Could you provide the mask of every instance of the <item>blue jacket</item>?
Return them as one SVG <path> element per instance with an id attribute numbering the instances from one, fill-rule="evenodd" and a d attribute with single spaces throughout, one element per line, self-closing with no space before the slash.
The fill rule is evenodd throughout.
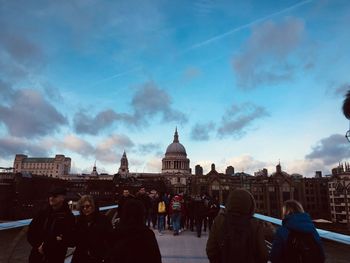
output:
<path id="1" fill-rule="evenodd" d="M 270 261 L 273 263 L 285 262 L 285 257 L 287 241 L 290 230 L 289 229 L 301 232 L 308 233 L 312 233 L 315 239 L 320 246 L 323 254 L 324 254 L 323 245 L 322 247 L 321 239 L 308 213 L 294 213 L 288 215 L 284 218 L 282 222 L 282 226 L 277 229 L 270 254 Z"/>

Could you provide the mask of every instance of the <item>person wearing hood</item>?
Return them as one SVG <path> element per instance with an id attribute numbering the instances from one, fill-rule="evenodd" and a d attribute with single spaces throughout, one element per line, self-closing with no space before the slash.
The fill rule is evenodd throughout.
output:
<path id="1" fill-rule="evenodd" d="M 66 193 L 66 189 L 58 187 L 50 191 L 48 201 L 49 205 L 35 216 L 31 222 L 28 229 L 27 236 L 28 241 L 32 247 L 32 248 L 29 258 L 29 263 L 39 263 L 43 262 L 48 263 L 62 263 L 64 262 L 68 246 L 72 246 L 72 235 L 74 227 L 74 223 L 75 219 L 65 199 Z"/>
<path id="2" fill-rule="evenodd" d="M 225 211 L 217 215 L 212 225 L 206 247 L 206 252 L 210 263 L 239 262 L 237 263 L 264 262 L 268 262 L 268 251 L 265 243 L 263 231 L 264 231 L 261 225 L 253 216 L 255 209 L 255 201 L 252 195 L 244 189 L 236 189 L 230 193 L 227 199 Z M 234 247 L 239 249 L 230 249 Z"/>
<path id="3" fill-rule="evenodd" d="M 270 261 L 273 263 L 288 262 L 289 263 L 299 262 L 296 258 L 295 252 L 289 250 L 291 249 L 288 245 L 288 238 L 292 232 L 303 233 L 308 234 L 312 236 L 315 242 L 316 252 L 315 258 L 311 258 L 312 262 L 324 262 L 325 258 L 324 250 L 321 241 L 321 239 L 309 215 L 310 214 L 305 213 L 303 208 L 301 204 L 294 200 L 289 200 L 284 203 L 282 210 L 283 218 L 282 222 L 282 226 L 277 229 L 272 246 L 270 254 Z M 309 254 L 311 256 L 311 250 Z"/>
<path id="4" fill-rule="evenodd" d="M 120 222 L 116 227 L 113 233 L 111 243 L 112 247 L 111 252 L 106 262 L 111 263 L 137 263 L 144 262 L 161 263 L 161 256 L 158 244 L 153 231 L 144 224 L 145 210 L 143 203 L 136 199 L 131 199 L 126 201 L 121 218 Z"/>
<path id="5" fill-rule="evenodd" d="M 100 213 L 97 205 L 92 196 L 88 195 L 83 195 L 78 202 L 80 214 L 78 218 L 77 217 L 75 236 L 75 244 L 76 248 L 71 263 L 97 263 L 104 262 L 109 251 L 109 247 L 112 230 L 112 225 L 106 216 Z"/>

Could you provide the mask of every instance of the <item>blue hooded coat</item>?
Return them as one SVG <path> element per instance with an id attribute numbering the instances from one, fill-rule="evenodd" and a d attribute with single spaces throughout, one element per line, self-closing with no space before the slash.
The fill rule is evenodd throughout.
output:
<path id="1" fill-rule="evenodd" d="M 288 215 L 284 218 L 282 222 L 282 226 L 278 228 L 273 242 L 271 251 L 270 256 L 270 261 L 273 263 L 286 262 L 286 256 L 287 242 L 290 230 L 306 233 L 312 233 L 317 243 L 320 247 L 324 258 L 324 250 L 321 241 L 321 239 L 308 213 L 293 213 Z"/>

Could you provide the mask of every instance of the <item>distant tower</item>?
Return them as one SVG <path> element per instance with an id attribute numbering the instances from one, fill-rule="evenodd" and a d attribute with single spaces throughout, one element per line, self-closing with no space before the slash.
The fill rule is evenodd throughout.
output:
<path id="1" fill-rule="evenodd" d="M 94 177 L 98 177 L 98 173 L 96 169 L 96 160 L 93 167 L 93 170 L 90 175 L 90 176 Z"/>
<path id="2" fill-rule="evenodd" d="M 281 167 L 280 160 L 278 164 L 276 167 L 276 173 L 281 174 L 282 172 L 282 168 Z"/>
<path id="3" fill-rule="evenodd" d="M 120 163 L 120 167 L 118 171 L 118 174 L 122 177 L 126 178 L 128 175 L 129 174 L 128 161 L 125 151 L 124 152 L 121 159 Z"/>
<path id="4" fill-rule="evenodd" d="M 232 166 L 228 166 L 226 169 L 226 170 L 225 174 L 228 175 L 234 175 L 235 171 L 234 172 L 234 167 Z"/>

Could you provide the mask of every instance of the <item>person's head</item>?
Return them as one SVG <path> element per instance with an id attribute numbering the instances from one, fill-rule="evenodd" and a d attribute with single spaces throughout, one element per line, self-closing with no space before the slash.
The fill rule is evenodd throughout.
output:
<path id="1" fill-rule="evenodd" d="M 304 211 L 303 207 L 302 206 L 298 201 L 294 200 L 288 200 L 284 202 L 282 209 L 282 213 L 283 217 L 284 217 L 290 214 L 295 213 L 303 213 Z"/>
<path id="2" fill-rule="evenodd" d="M 127 200 L 123 208 L 121 218 L 121 222 L 128 225 L 140 225 L 144 224 L 145 210 L 144 206 L 142 202 L 136 199 L 131 199 Z"/>
<path id="3" fill-rule="evenodd" d="M 52 208 L 52 209 L 56 210 L 62 207 L 65 201 L 66 191 L 66 189 L 59 187 L 56 188 L 49 192 L 49 204 Z"/>
<path id="4" fill-rule="evenodd" d="M 96 209 L 96 205 L 94 200 L 92 196 L 88 195 L 83 195 L 78 202 L 78 207 L 81 215 L 88 216 L 94 213 Z"/>
<path id="5" fill-rule="evenodd" d="M 139 191 L 140 194 L 145 194 L 146 192 L 145 188 L 143 187 L 141 187 Z"/>
<path id="6" fill-rule="evenodd" d="M 124 189 L 123 191 L 123 195 L 124 197 L 128 197 L 129 195 L 130 194 L 128 189 Z"/>
<path id="7" fill-rule="evenodd" d="M 226 210 L 227 212 L 239 215 L 246 216 L 251 216 L 254 214 L 255 210 L 255 202 L 254 198 L 251 193 L 244 189 L 238 188 L 232 191 L 231 191 L 227 199 L 226 204 Z"/>

